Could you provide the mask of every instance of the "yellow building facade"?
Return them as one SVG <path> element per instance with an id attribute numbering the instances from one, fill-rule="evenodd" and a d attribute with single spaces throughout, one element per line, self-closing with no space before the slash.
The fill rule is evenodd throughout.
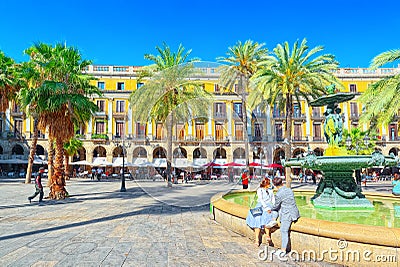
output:
<path id="1" fill-rule="evenodd" d="M 210 112 L 207 119 L 176 123 L 173 128 L 173 156 L 175 163 L 201 165 L 211 161 L 219 163 L 237 162 L 244 163 L 244 152 L 245 140 L 248 140 L 250 155 L 249 161 L 262 161 L 268 163 L 280 162 L 280 158 L 284 157 L 283 146 L 284 114 L 275 107 L 270 107 L 266 110 L 247 110 L 248 132 L 244 132 L 241 112 L 242 108 L 241 99 L 237 93 L 223 93 L 218 83 L 219 74 L 216 67 L 200 68 L 203 73 L 198 79 L 202 81 L 206 90 L 214 94 L 214 102 L 211 107 L 203 107 Z M 123 138 L 126 151 L 126 163 L 133 164 L 149 162 L 165 167 L 166 149 L 166 128 L 161 122 L 153 121 L 142 123 L 133 120 L 132 110 L 129 106 L 129 95 L 144 83 L 138 81 L 138 71 L 141 67 L 127 66 L 90 66 L 86 71 L 98 79 L 91 82 L 105 94 L 100 98 L 93 98 L 99 109 L 86 126 L 76 132 L 78 138 L 83 141 L 83 149 L 71 160 L 76 161 L 85 160 L 91 163 L 98 161 L 113 163 L 122 155 L 121 142 Z M 318 155 L 323 153 L 327 146 L 323 132 L 323 127 L 325 107 L 310 107 L 303 101 L 294 105 L 293 129 L 291 142 L 292 148 L 291 158 L 304 152 L 310 147 Z M 365 131 L 369 125 L 359 125 L 359 117 L 363 109 L 358 100 L 359 95 L 367 89 L 368 85 L 386 76 L 400 72 L 400 68 L 383 68 L 375 70 L 360 68 L 341 68 L 334 71 L 335 75 L 341 80 L 346 92 L 356 93 L 356 98 L 340 105 L 342 111 L 344 128 L 360 127 Z M 29 145 L 32 140 L 33 120 L 25 116 L 18 106 L 13 103 L 5 114 L 1 123 L 2 133 L 0 160 L 5 160 L 17 158 L 26 159 L 29 153 Z M 392 152 L 396 154 L 400 146 L 397 120 L 387 126 L 382 125 L 376 147 L 386 155 Z M 45 158 L 48 151 L 47 135 L 42 132 L 39 137 L 37 155 Z"/>

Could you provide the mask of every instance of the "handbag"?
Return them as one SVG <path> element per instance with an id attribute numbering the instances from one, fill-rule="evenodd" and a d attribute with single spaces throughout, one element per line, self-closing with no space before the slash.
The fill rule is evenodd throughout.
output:
<path id="1" fill-rule="evenodd" d="M 262 207 L 255 207 L 257 208 L 250 209 L 250 211 L 253 217 L 261 216 L 263 212 Z"/>

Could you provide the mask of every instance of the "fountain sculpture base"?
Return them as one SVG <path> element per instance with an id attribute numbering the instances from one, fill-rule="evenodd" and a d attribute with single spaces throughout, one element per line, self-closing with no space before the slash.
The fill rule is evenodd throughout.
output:
<path id="1" fill-rule="evenodd" d="M 313 205 L 318 208 L 335 209 L 349 209 L 353 210 L 358 209 L 373 209 L 373 205 L 361 192 L 360 187 L 356 184 L 351 171 L 325 171 L 325 178 L 320 181 L 317 188 L 316 193 L 313 197 L 312 200 Z"/>

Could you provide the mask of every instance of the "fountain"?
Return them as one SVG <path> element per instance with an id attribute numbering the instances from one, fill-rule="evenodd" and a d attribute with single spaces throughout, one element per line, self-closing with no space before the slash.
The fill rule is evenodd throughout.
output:
<path id="1" fill-rule="evenodd" d="M 346 150 L 339 147 L 342 137 L 342 120 L 341 111 L 337 104 L 353 99 L 355 95 L 351 93 L 334 93 L 321 97 L 309 103 L 314 107 L 327 106 L 325 114 L 326 118 L 324 124 L 324 134 L 328 143 L 328 147 L 325 152 L 324 156 L 317 157 L 310 150 L 306 157 L 302 158 L 292 158 L 282 163 L 286 166 L 291 167 L 299 167 L 322 171 L 324 177 L 319 183 L 315 194 L 312 198 L 313 205 L 318 208 L 337 209 L 373 209 L 373 204 L 361 193 L 361 187 L 357 185 L 353 176 L 354 171 L 362 168 L 378 166 L 395 166 L 398 164 L 397 159 L 393 156 L 384 156 L 378 151 L 373 152 L 372 155 L 347 155 Z"/>
<path id="2" fill-rule="evenodd" d="M 322 171 L 324 175 L 315 192 L 304 190 L 295 190 L 296 201 L 300 210 L 301 218 L 291 228 L 291 234 L 292 250 L 298 254 L 316 256 L 316 260 L 322 260 L 349 266 L 398 266 L 400 237 L 400 226 L 397 222 L 400 215 L 400 199 L 386 194 L 372 193 L 363 194 L 360 187 L 356 184 L 353 174 L 354 170 L 375 166 L 394 166 L 398 163 L 396 158 L 392 156 L 383 156 L 380 152 L 375 152 L 370 155 L 347 155 L 346 150 L 337 146 L 341 139 L 342 123 L 338 104 L 353 98 L 355 94 L 337 93 L 322 97 L 312 102 L 313 106 L 327 106 L 325 117 L 324 132 L 329 145 L 322 157 L 314 155 L 311 151 L 304 158 L 293 158 L 286 161 L 284 166 L 309 168 Z M 226 193 L 219 193 L 212 197 L 210 208 L 213 219 L 235 232 L 252 238 L 254 234 L 246 224 L 245 219 L 255 193 L 245 190 L 239 190 Z M 279 247 L 280 243 L 280 233 L 278 229 L 272 236 L 273 243 Z M 333 258 L 324 256 L 328 251 L 336 253 Z M 380 213 L 384 209 L 386 213 Z"/>

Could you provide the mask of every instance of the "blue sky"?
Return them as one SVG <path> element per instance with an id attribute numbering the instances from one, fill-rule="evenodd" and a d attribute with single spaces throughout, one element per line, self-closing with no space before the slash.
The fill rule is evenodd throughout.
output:
<path id="1" fill-rule="evenodd" d="M 0 2 L 0 50 L 18 62 L 28 60 L 22 51 L 36 42 L 51 43 L 64 42 L 79 49 L 85 58 L 92 60 L 94 64 L 126 65 L 146 65 L 151 63 L 143 58 L 145 53 L 156 54 L 155 47 L 165 41 L 175 50 L 180 43 L 188 49 L 192 49 L 192 56 L 200 58 L 205 61 L 215 61 L 216 57 L 225 55 L 228 47 L 233 45 L 239 40 L 244 41 L 248 39 L 263 43 L 271 50 L 279 43 L 286 41 L 292 42 L 306 38 L 310 47 L 321 45 L 325 47 L 324 51 L 335 55 L 341 67 L 368 67 L 372 58 L 381 52 L 400 48 L 400 17 L 398 13 L 400 5 L 399 0 L 363 1 L 356 0 L 316 1 L 268 1 L 235 1 L 204 0 L 200 1 L 164 1 L 126 0 L 100 1 L 84 0 L 56 1 L 4 0 Z"/>

